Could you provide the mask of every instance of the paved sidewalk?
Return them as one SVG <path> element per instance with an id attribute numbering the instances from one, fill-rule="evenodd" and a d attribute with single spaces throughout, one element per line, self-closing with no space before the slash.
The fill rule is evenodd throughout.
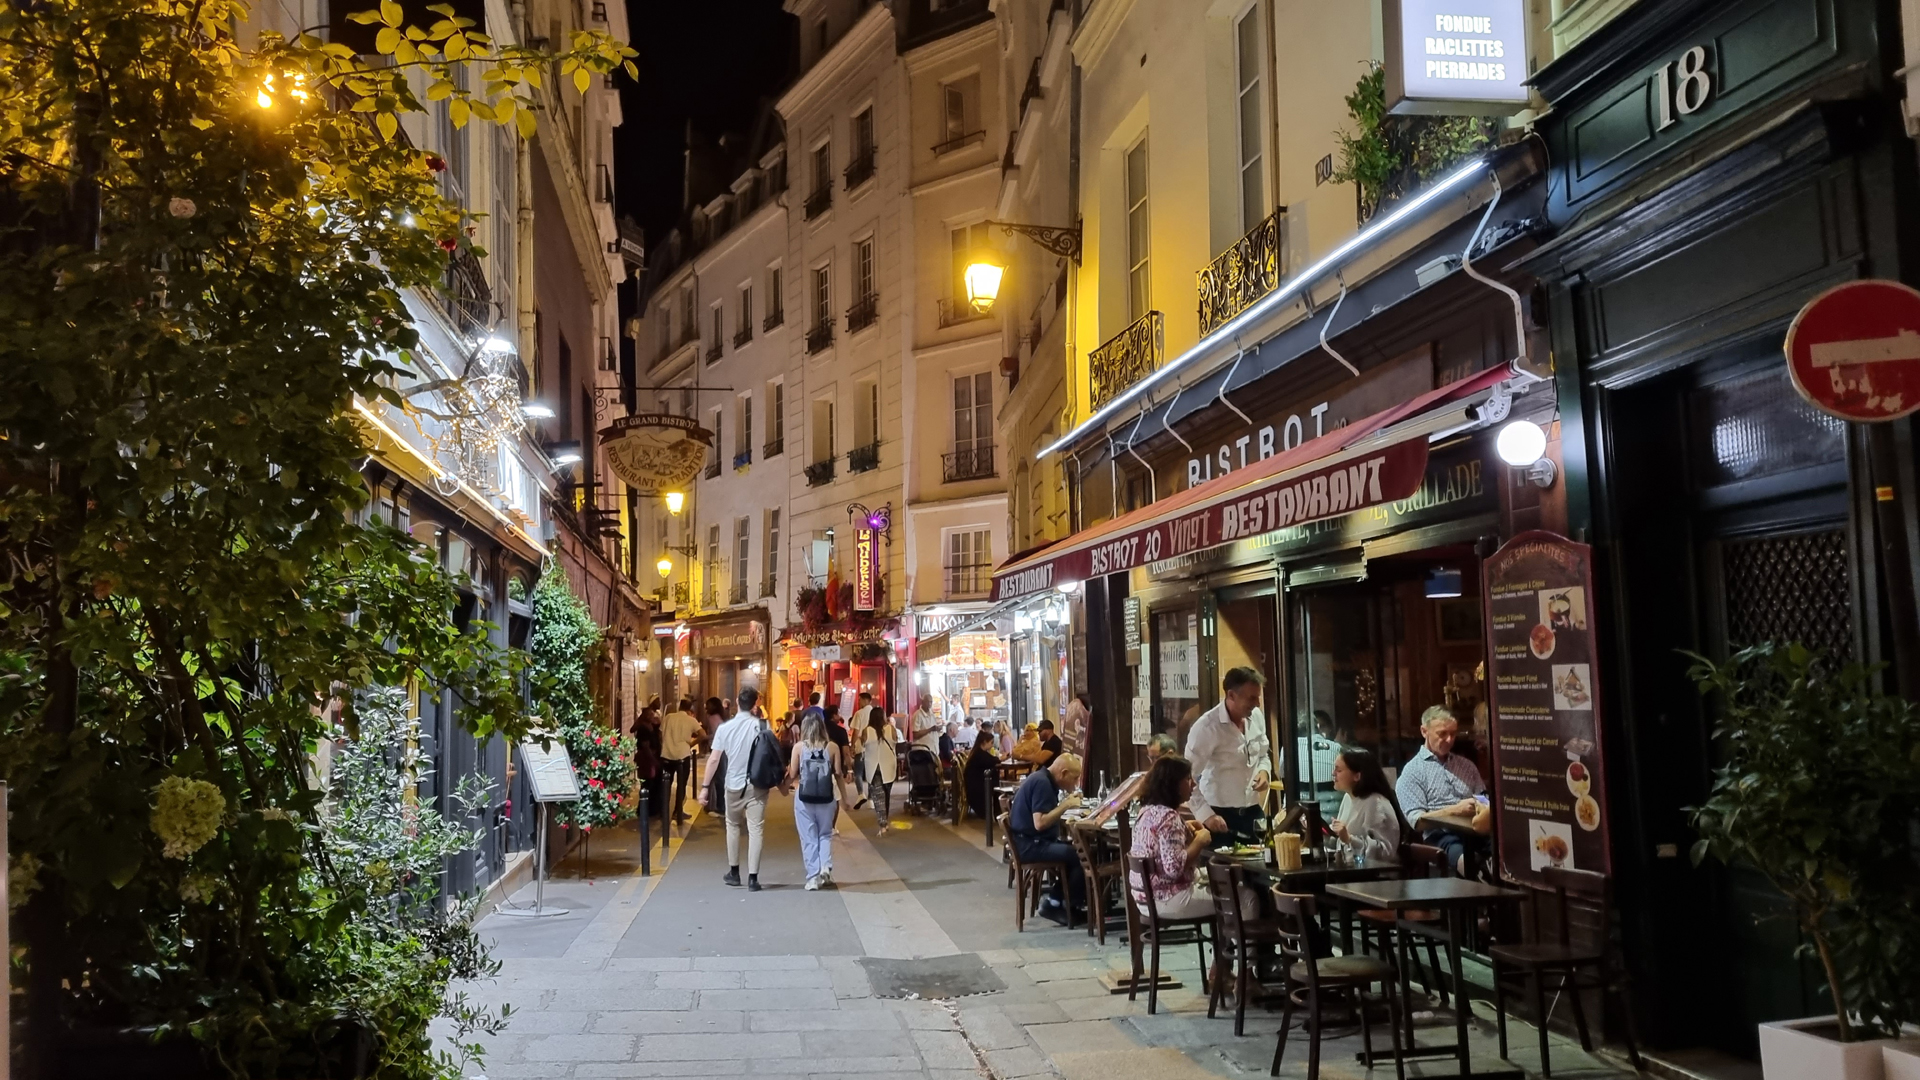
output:
<path id="1" fill-rule="evenodd" d="M 569 913 L 541 921 L 494 914 L 480 925 L 504 966 L 499 980 L 465 988 L 473 999 L 514 1005 L 513 1019 L 471 1077 L 674 1077 L 837 1078 L 1163 1080 L 1266 1076 L 1278 1016 L 1250 1012 L 1246 1038 L 1233 1038 L 1230 1015 L 1209 1021 L 1192 949 L 1176 950 L 1163 962 L 1185 985 L 1161 995 L 1158 1014 L 1105 990 L 1097 977 L 1127 963 L 1123 935 L 1110 934 L 1103 949 L 1085 933 L 1030 919 L 1025 934 L 1013 931 L 1011 895 L 997 851 L 986 852 L 977 822 L 956 829 L 910 817 L 913 828 L 876 838 L 871 810 L 842 816 L 833 851 L 837 888 L 806 893 L 790 801 L 776 796 L 769 805 L 760 894 L 722 885 L 726 850 L 721 823 L 705 815 L 675 832 L 667 859 L 655 858 L 653 877 L 639 877 L 634 829 L 595 837 L 591 879 L 583 875 L 577 853 L 558 869 L 546 898 Z M 943 1001 L 877 997 L 868 969 L 876 961 L 981 966 L 1005 988 Z M 1589 1080 L 1628 1075 L 1555 1036 L 1554 1075 Z M 1389 1077 L 1390 1067 L 1366 1072 L 1355 1061 L 1356 1033 L 1326 1042 L 1320 1075 L 1328 1078 Z M 1537 1073 L 1535 1029 L 1515 1023 L 1515 1062 Z M 1282 1076 L 1305 1077 L 1306 1044 L 1296 1038 L 1288 1047 Z M 1497 1066 L 1489 1025 L 1475 1039 L 1475 1071 Z M 1407 1076 L 1434 1075 L 1451 1061 L 1410 1064 Z M 1450 1035 L 1449 1013 L 1429 1021 Z M 514 899 L 531 902 L 530 886 Z"/>

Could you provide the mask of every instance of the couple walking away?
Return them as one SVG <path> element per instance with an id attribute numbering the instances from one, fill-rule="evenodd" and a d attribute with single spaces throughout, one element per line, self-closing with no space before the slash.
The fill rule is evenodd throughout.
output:
<path id="1" fill-rule="evenodd" d="M 810 711 L 802 719 L 801 737 L 789 762 L 783 764 L 781 749 L 768 724 L 752 714 L 760 696 L 753 687 L 739 692 L 739 712 L 715 732 L 704 801 L 709 811 L 724 814 L 729 870 L 722 878 L 727 885 L 740 886 L 740 833 L 747 833 L 747 890 L 761 891 L 758 872 L 762 854 L 766 805 L 775 787 L 784 795 L 798 789 L 795 816 L 809 892 L 831 883 L 831 840 L 837 809 L 838 778 L 847 772 L 840 747 L 829 740 L 824 719 Z"/>

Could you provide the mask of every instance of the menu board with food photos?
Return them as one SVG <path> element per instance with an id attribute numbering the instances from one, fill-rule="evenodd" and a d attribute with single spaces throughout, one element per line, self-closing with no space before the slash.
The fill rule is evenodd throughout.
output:
<path id="1" fill-rule="evenodd" d="M 1516 536 L 1487 560 L 1482 576 L 1492 657 L 1490 680 L 1493 780 L 1503 876 L 1519 884 L 1542 885 L 1542 869 L 1551 866 L 1610 872 L 1599 717 L 1590 547 L 1549 532 L 1533 531 Z"/>

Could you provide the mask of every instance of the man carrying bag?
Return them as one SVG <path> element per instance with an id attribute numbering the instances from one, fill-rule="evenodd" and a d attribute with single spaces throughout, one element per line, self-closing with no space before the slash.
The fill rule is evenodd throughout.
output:
<path id="1" fill-rule="evenodd" d="M 729 870 L 723 877 L 724 884 L 741 886 L 739 848 L 742 829 L 747 833 L 747 890 L 759 892 L 758 869 L 762 856 L 765 810 L 770 789 L 779 788 L 784 795 L 788 790 L 779 746 L 769 727 L 752 713 L 760 698 L 757 690 L 751 687 L 741 690 L 738 700 L 739 713 L 721 725 L 714 735 L 714 765 L 708 789 L 708 808 L 725 816 Z"/>

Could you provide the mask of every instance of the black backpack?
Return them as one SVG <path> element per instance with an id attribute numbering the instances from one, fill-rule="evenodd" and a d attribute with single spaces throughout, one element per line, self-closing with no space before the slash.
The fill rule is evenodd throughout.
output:
<path id="1" fill-rule="evenodd" d="M 749 784 L 763 790 L 779 787 L 784 778 L 785 767 L 781 748 L 769 725 L 762 721 L 749 754 L 748 775 Z"/>

